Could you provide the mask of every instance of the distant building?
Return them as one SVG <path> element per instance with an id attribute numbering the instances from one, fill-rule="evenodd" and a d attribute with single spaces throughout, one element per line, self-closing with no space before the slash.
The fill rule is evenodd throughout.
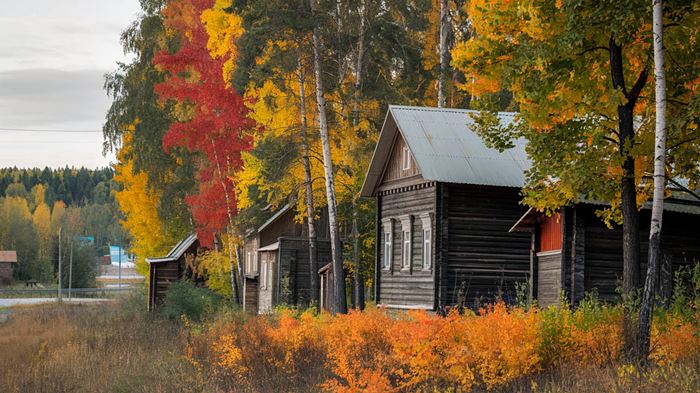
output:
<path id="1" fill-rule="evenodd" d="M 245 311 L 253 313 L 270 313 L 276 305 L 283 303 L 293 305 L 308 304 L 310 296 L 310 282 L 308 224 L 294 221 L 295 211 L 291 205 L 286 205 L 279 210 L 266 222 L 256 230 L 251 230 L 245 240 L 244 249 L 244 280 L 243 301 Z M 324 208 L 321 218 L 316 222 L 317 242 L 316 254 L 319 268 L 323 267 L 331 261 L 331 252 L 327 212 Z M 325 277 L 323 271 L 318 273 L 321 279 Z M 327 299 L 321 306 L 329 306 Z M 319 289 L 327 290 L 327 286 Z"/>
<path id="2" fill-rule="evenodd" d="M 156 306 L 163 302 L 166 293 L 171 283 L 179 280 L 184 277 L 189 277 L 197 280 L 192 271 L 192 267 L 194 266 L 199 248 L 199 241 L 194 233 L 181 240 L 165 257 L 151 258 L 146 258 L 149 268 L 148 307 L 150 311 Z"/>
<path id="3" fill-rule="evenodd" d="M 0 284 L 8 284 L 12 282 L 13 278 L 13 272 L 14 266 L 18 263 L 16 251 L 12 250 L 5 251 L 0 251 Z"/>

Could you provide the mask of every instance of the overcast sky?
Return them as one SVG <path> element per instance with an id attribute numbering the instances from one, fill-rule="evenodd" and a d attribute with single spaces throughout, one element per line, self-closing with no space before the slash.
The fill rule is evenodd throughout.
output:
<path id="1" fill-rule="evenodd" d="M 115 70 L 117 61 L 127 61 L 119 42 L 120 32 L 131 23 L 140 10 L 138 0 L 1 0 L 0 27 L 0 166 L 41 167 L 85 166 L 91 168 L 108 165 L 115 160 L 113 154 L 103 157 L 101 130 L 106 111 L 110 103 L 102 87 L 104 74 Z M 35 130 L 52 130 L 50 132 L 11 131 L 8 129 Z M 92 131 L 97 132 L 60 132 L 55 130 Z"/>

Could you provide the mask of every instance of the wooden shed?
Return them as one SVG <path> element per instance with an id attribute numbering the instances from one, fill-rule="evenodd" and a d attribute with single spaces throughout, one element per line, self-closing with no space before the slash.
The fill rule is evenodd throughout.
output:
<path id="1" fill-rule="evenodd" d="M 12 250 L 7 250 L 5 251 L 0 251 L 0 284 L 8 285 L 12 282 L 13 278 L 13 271 L 16 264 L 18 263 L 16 251 Z"/>
<path id="2" fill-rule="evenodd" d="M 152 311 L 156 305 L 162 304 L 166 293 L 171 283 L 186 277 L 194 278 L 191 269 L 196 260 L 199 244 L 196 234 L 193 233 L 182 240 L 164 257 L 152 258 L 146 258 L 149 268 L 148 307 Z"/>
<path id="3" fill-rule="evenodd" d="M 308 304 L 310 297 L 310 282 L 308 224 L 295 221 L 295 211 L 291 205 L 286 205 L 280 209 L 255 231 L 250 231 L 246 237 L 243 249 L 244 267 L 244 310 L 253 313 L 270 313 L 275 306 L 282 303 L 293 305 Z M 331 261 L 331 249 L 327 214 L 324 210 L 316 223 L 317 239 L 317 260 L 320 267 Z"/>
<path id="4" fill-rule="evenodd" d="M 520 192 L 529 163 L 522 140 L 516 141 L 514 148 L 501 152 L 487 147 L 473 129 L 472 111 L 465 110 L 399 106 L 390 106 L 361 192 L 361 196 L 377 198 L 375 293 L 378 304 L 393 308 L 437 309 L 458 304 L 471 307 L 500 296 L 507 301 L 514 300 L 516 282 L 527 282 L 530 272 L 530 234 L 508 232 L 511 226 L 527 209 L 520 204 Z M 514 113 L 498 113 L 498 119 L 505 125 L 514 122 Z"/>
<path id="5" fill-rule="evenodd" d="M 595 201 L 585 201 L 562 209 L 557 213 L 549 216 L 531 209 L 518 220 L 510 232 L 528 232 L 531 236 L 531 250 L 532 294 L 542 306 L 558 304 L 562 293 L 574 305 L 588 292 L 595 292 L 601 300 L 614 300 L 618 298 L 617 287 L 621 284 L 623 270 L 622 255 L 622 228 L 618 225 L 610 228 L 594 213 L 605 206 Z M 661 245 L 663 254 L 660 272 L 660 294 L 670 295 L 674 269 L 687 264 L 700 262 L 700 201 L 682 197 L 682 193 L 678 191 L 665 201 Z M 641 265 L 641 277 L 645 279 L 650 219 L 650 209 L 647 205 L 640 213 Z"/>

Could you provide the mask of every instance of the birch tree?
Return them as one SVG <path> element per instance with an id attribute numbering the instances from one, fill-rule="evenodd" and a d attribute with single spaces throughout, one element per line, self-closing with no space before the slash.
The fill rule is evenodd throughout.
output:
<path id="1" fill-rule="evenodd" d="M 317 237 L 314 216 L 313 182 L 311 170 L 309 141 L 307 128 L 306 97 L 304 86 L 305 81 L 301 59 L 299 56 L 297 68 L 299 88 L 299 101 L 302 147 L 302 159 L 304 172 L 305 201 L 307 220 L 309 248 L 309 256 L 310 290 L 311 294 L 310 298 L 315 308 L 320 304 L 318 274 L 317 249 Z"/>
<path id="2" fill-rule="evenodd" d="M 313 63 L 315 79 L 317 110 L 317 116 L 322 146 L 326 193 L 328 209 L 332 258 L 334 313 L 347 313 L 347 309 L 345 289 L 345 280 L 337 216 L 337 207 L 332 157 L 326 112 L 326 104 L 323 83 L 323 69 L 321 58 L 323 43 L 318 26 L 314 26 L 312 34 Z M 316 0 L 310 0 L 310 6 L 313 18 L 316 14 Z"/>
<path id="3" fill-rule="evenodd" d="M 449 24 L 448 15 L 448 0 L 440 0 L 440 21 L 439 44 L 439 51 L 440 67 L 438 83 L 438 99 L 437 106 L 440 108 L 444 107 L 446 102 L 446 79 L 448 71 L 448 57 L 449 51 L 447 45 L 447 40 Z"/>
<path id="4" fill-rule="evenodd" d="M 655 144 L 653 182 L 653 198 L 649 239 L 647 272 L 639 316 L 639 327 L 637 347 L 637 355 L 640 360 L 645 360 L 649 352 L 650 340 L 650 332 L 659 265 L 662 257 L 661 248 L 661 238 L 665 184 L 666 132 L 666 79 L 664 67 L 663 28 L 663 5 L 662 0 L 653 0 L 653 42 L 654 64 L 655 94 Z"/>

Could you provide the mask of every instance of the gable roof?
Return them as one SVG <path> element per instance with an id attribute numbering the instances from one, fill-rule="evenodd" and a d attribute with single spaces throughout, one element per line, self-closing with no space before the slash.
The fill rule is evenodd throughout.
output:
<path id="1" fill-rule="evenodd" d="M 150 264 L 155 263 L 162 263 L 167 262 L 174 261 L 182 257 L 182 256 L 194 243 L 197 239 L 196 233 L 192 233 L 186 237 L 173 247 L 169 253 L 164 257 L 152 258 L 147 258 L 146 262 Z"/>
<path id="2" fill-rule="evenodd" d="M 17 263 L 17 256 L 16 251 L 12 250 L 8 250 L 4 251 L 0 251 L 0 262 L 5 263 Z"/>
<path id="3" fill-rule="evenodd" d="M 259 227 L 257 231 L 258 233 L 262 231 L 276 221 L 281 217 L 288 211 L 292 208 L 291 204 L 286 204 L 272 216 L 264 223 Z"/>
<path id="4" fill-rule="evenodd" d="M 526 141 L 522 139 L 514 141 L 515 147 L 503 152 L 487 147 L 483 141 L 474 131 L 474 121 L 469 115 L 479 112 L 470 110 L 390 105 L 380 136 L 361 191 L 361 196 L 374 196 L 383 176 L 397 133 L 403 138 L 409 147 L 423 178 L 428 181 L 521 188 L 524 184 L 524 173 L 530 166 L 530 161 L 525 151 Z M 511 124 L 515 121 L 515 112 L 499 112 L 498 117 L 503 126 Z"/>

